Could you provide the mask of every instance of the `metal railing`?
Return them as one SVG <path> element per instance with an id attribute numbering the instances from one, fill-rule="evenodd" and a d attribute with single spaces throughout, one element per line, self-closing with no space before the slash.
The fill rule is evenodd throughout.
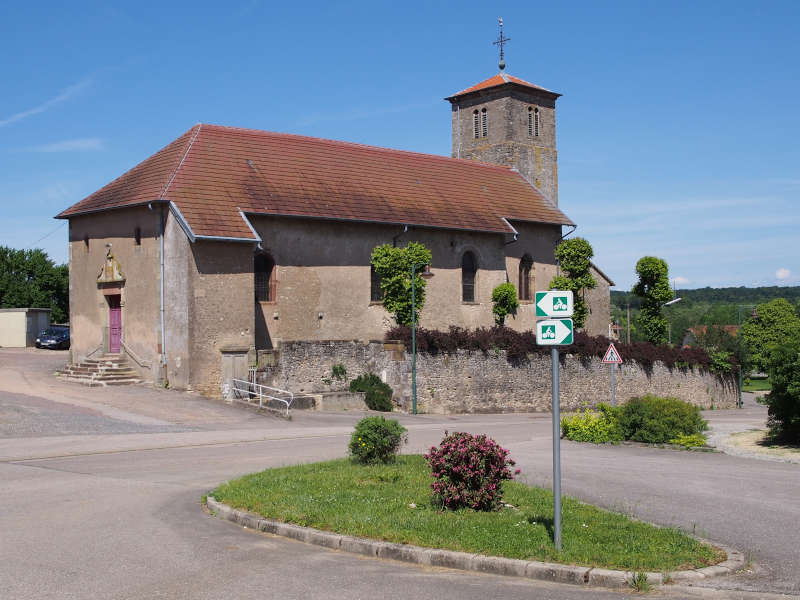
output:
<path id="1" fill-rule="evenodd" d="M 127 355 L 131 357 L 138 365 L 144 368 L 152 369 L 152 362 L 148 361 L 142 359 L 126 344 L 124 338 L 121 341 L 121 347 L 125 350 Z"/>
<path id="2" fill-rule="evenodd" d="M 289 412 L 294 399 L 293 392 L 267 386 L 249 381 L 237 379 L 232 379 L 230 392 L 233 399 L 241 400 L 253 405 L 257 398 L 259 408 L 273 409 L 274 408 L 264 403 L 272 401 L 282 404 L 285 408 L 286 417 L 289 417 Z"/>
<path id="3" fill-rule="evenodd" d="M 84 359 L 88 359 L 89 358 L 99 351 L 105 348 L 104 344 L 101 343 L 101 344 L 85 356 Z"/>

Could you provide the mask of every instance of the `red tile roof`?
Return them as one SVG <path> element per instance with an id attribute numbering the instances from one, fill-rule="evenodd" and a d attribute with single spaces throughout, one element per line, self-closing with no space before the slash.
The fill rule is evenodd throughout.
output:
<path id="1" fill-rule="evenodd" d="M 200 124 L 114 181 L 58 215 L 57 219 L 155 201 L 172 201 L 196 235 L 256 239 L 240 213 L 297 216 L 399 224 L 504 233 L 514 231 L 504 219 L 571 225 L 572 221 L 517 172 L 508 167 L 336 141 L 262 131 Z"/>
<path id="2" fill-rule="evenodd" d="M 457 97 L 482 90 L 509 84 L 515 84 L 534 89 L 538 91 L 557 96 L 561 95 L 516 77 L 501 72 L 481 82 L 450 96 L 446 99 L 451 100 Z"/>

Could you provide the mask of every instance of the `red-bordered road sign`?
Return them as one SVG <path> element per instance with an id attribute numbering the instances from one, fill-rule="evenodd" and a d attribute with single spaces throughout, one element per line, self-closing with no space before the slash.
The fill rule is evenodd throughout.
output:
<path id="1" fill-rule="evenodd" d="M 620 364 L 623 362 L 619 353 L 613 343 L 611 343 L 608 348 L 602 360 L 603 363 L 608 364 Z"/>

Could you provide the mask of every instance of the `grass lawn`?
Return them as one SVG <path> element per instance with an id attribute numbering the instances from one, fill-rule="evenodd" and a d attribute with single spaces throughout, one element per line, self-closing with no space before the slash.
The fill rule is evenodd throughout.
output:
<path id="1" fill-rule="evenodd" d="M 405 455 L 392 465 L 360 466 L 347 459 L 266 470 L 223 484 L 212 493 L 218 501 L 274 519 L 339 533 L 400 543 L 520 559 L 548 561 L 641 571 L 662 571 L 706 566 L 724 560 L 724 553 L 694 540 L 678 530 L 656 527 L 564 497 L 562 512 L 563 551 L 557 553 L 552 542 L 553 497 L 551 492 L 515 482 L 504 482 L 504 501 L 517 508 L 484 513 L 467 510 L 451 512 L 435 510 L 430 503 L 430 474 L 424 459 L 418 455 Z"/>
<path id="2" fill-rule="evenodd" d="M 746 392 L 769 391 L 771 390 L 771 381 L 767 378 L 762 379 L 751 379 L 749 383 L 743 383 L 742 387 L 742 391 Z"/>

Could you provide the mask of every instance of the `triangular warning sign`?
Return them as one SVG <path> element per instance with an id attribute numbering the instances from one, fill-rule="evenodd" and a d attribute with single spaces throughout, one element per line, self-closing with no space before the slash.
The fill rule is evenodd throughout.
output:
<path id="1" fill-rule="evenodd" d="M 608 348 L 603 358 L 602 362 L 608 364 L 620 364 L 623 362 L 620 355 L 615 347 L 613 343 L 611 343 Z"/>

